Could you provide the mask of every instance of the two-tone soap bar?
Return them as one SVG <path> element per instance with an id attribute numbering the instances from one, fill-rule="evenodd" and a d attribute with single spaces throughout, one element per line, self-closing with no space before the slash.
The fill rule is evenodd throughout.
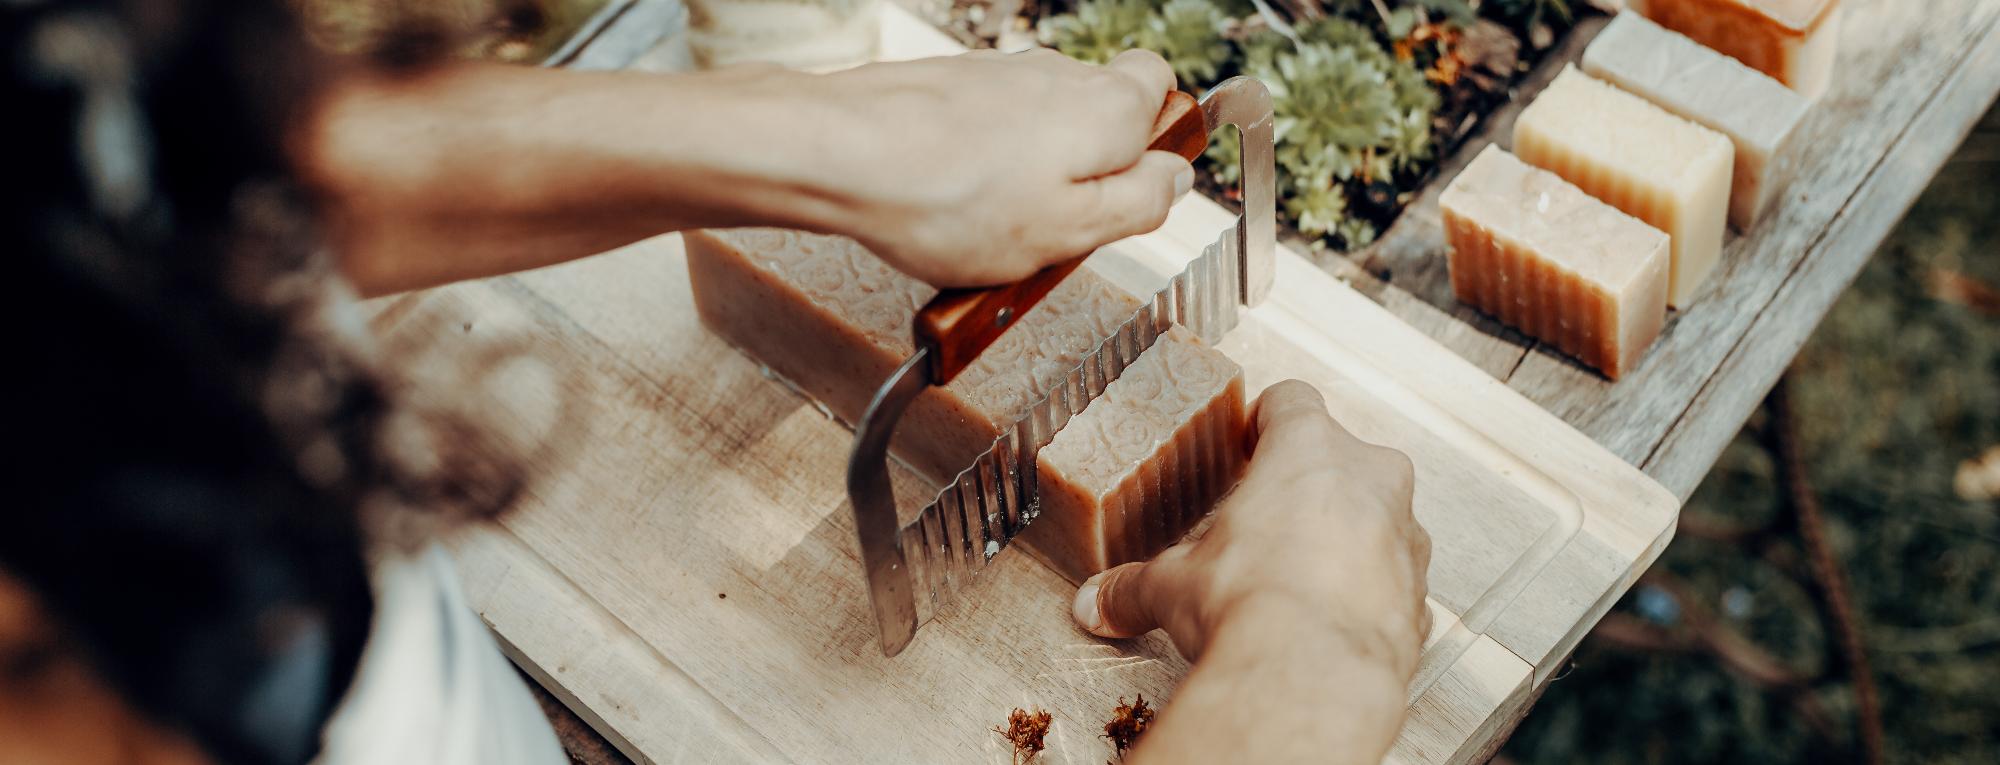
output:
<path id="1" fill-rule="evenodd" d="M 1810 101 L 1766 75 L 1637 14 L 1628 12 L 1620 14 L 1593 40 L 1582 59 L 1583 71 L 1642 97 L 1680 117 L 1720 132 L 1731 140 L 1735 148 L 1728 221 L 1739 230 L 1748 230 L 1769 206 L 1793 171 L 1798 156 L 1792 138 L 1810 107 Z"/>
<path id="2" fill-rule="evenodd" d="M 1114 564 L 1145 559 L 1180 537 L 1239 477 L 1248 460 L 1239 449 L 1246 425 L 1240 367 L 1185 333 L 1168 332 L 1037 455 L 1043 512 L 1022 539 L 1057 571 L 1076 581 Z M 684 234 L 695 305 L 705 326 L 849 422 L 857 422 L 877 387 L 913 352 L 911 326 L 915 313 L 936 291 L 890 267 L 850 239 L 774 229 L 738 229 Z M 1019 320 L 949 385 L 923 391 L 903 414 L 892 440 L 890 453 L 937 484 L 950 481 L 1139 308 L 1138 300 L 1088 269 L 1079 269 Z M 1168 492 L 1157 481 L 1161 475 L 1198 467 L 1194 479 Z"/>
<path id="3" fill-rule="evenodd" d="M 1462 301 L 1560 349 L 1614 380 L 1633 369 L 1664 323 L 1669 275 L 1669 237 L 1654 227 L 1600 201 L 1552 173 L 1524 163 L 1497 146 L 1489 146 L 1450 183 L 1440 201 L 1449 248 L 1449 271 L 1455 294 Z"/>
<path id="4" fill-rule="evenodd" d="M 1568 66 L 1520 115 L 1514 126 L 1513 149 L 1522 161 L 1551 171 L 1589 194 L 1665 232 L 1670 238 L 1668 305 L 1685 308 L 1714 266 L 1722 249 L 1732 184 L 1734 146 L 1725 135 L 1670 113 L 1644 99 Z"/>
<path id="5" fill-rule="evenodd" d="M 1628 7 L 1673 30 L 1764 73 L 1810 99 L 1817 99 L 1831 85 L 1840 31 L 1840 14 L 1837 0 L 1628 0 Z"/>

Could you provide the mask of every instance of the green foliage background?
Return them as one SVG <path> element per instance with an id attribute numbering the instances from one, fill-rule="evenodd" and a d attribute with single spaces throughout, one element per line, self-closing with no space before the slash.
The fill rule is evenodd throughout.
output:
<path id="1" fill-rule="evenodd" d="M 1951 487 L 1957 464 L 2000 442 L 2000 319 L 1934 296 L 1931 286 L 1942 273 L 1955 272 L 2000 287 L 2000 162 L 1963 160 L 1948 165 L 1812 336 L 1790 373 L 1799 445 L 1830 524 L 1829 534 L 1846 570 L 1880 691 L 1890 763 L 2000 763 L 2000 509 L 1995 502 L 1960 500 Z M 1537 763 L 1804 763 L 1848 761 L 1854 742 L 1852 687 L 1837 681 L 1813 692 L 1839 727 L 1834 741 L 1812 733 L 1791 707 L 1701 655 L 1631 654 L 1592 638 L 1577 652 L 1574 671 L 1554 682 L 1505 751 L 1512 759 Z M 1759 556 L 1732 544 L 1682 534 L 1657 565 L 1689 584 L 1696 599 L 1799 672 L 1811 674 L 1827 664 L 1830 645 L 1806 591 Z M 1781 496 L 1772 459 L 1747 432 L 1731 446 L 1685 509 L 1683 514 L 1755 524 L 1777 511 Z M 1637 590 L 1617 610 L 1670 624 L 1671 617 Z M 1986 143 L 2000 145 L 2000 109 L 1986 119 Z"/>
<path id="2" fill-rule="evenodd" d="M 1295 24 L 1296 42 L 1265 24 L 1250 0 L 1082 0 L 1073 13 L 1044 17 L 1038 30 L 1046 43 L 1075 58 L 1100 63 L 1129 48 L 1153 49 L 1169 61 L 1184 85 L 1198 91 L 1234 74 L 1253 74 L 1272 88 L 1275 103 L 1281 214 L 1301 233 L 1342 250 L 1368 245 L 1393 210 L 1357 211 L 1354 204 L 1370 193 L 1397 209 L 1426 177 L 1437 153 L 1432 120 L 1441 103 L 1439 93 L 1414 60 L 1400 60 L 1390 52 L 1396 41 L 1409 37 L 1423 19 L 1463 26 L 1477 20 L 1479 14 L 1468 0 L 1383 0 L 1386 17 L 1370 0 L 1332 0 L 1323 4 L 1323 17 Z M 1519 0 L 1494 4 L 1492 13 L 1515 24 L 1529 18 L 1569 19 L 1563 0 Z M 1222 130 L 1208 152 L 1208 166 L 1217 182 L 1234 183 L 1238 158 L 1234 135 Z"/>

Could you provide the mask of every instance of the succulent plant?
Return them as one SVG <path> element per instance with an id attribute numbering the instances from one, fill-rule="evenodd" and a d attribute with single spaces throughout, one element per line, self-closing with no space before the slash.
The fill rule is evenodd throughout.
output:
<path id="1" fill-rule="evenodd" d="M 1141 34 L 1140 45 L 1161 54 L 1171 65 L 1177 77 L 1185 84 L 1207 84 L 1215 81 L 1222 66 L 1234 53 L 1222 34 L 1230 20 L 1212 0 L 1169 0 L 1147 19 L 1145 34 Z"/>
<path id="2" fill-rule="evenodd" d="M 1319 0 L 1320 16 L 1293 26 L 1298 41 L 1274 31 L 1245 0 L 1082 0 L 1074 14 L 1045 19 L 1040 27 L 1044 40 L 1072 57 L 1101 63 L 1126 48 L 1143 47 L 1162 53 L 1186 86 L 1203 87 L 1228 74 L 1243 73 L 1258 77 L 1271 89 L 1275 108 L 1279 197 L 1283 214 L 1302 233 L 1348 249 L 1367 245 L 1377 235 L 1375 221 L 1393 213 L 1400 196 L 1390 192 L 1356 206 L 1354 196 L 1366 189 L 1396 189 L 1421 176 L 1436 154 L 1431 122 L 1442 101 L 1436 88 L 1416 62 L 1392 53 L 1385 46 L 1417 30 L 1477 21 L 1470 0 Z M 1240 149 L 1232 132 L 1220 130 L 1204 155 L 1214 180 L 1229 186 L 1239 179 Z"/>
<path id="3" fill-rule="evenodd" d="M 1145 33 L 1153 8 L 1144 0 L 1086 0 L 1078 5 L 1075 13 L 1044 18 L 1037 27 L 1043 42 L 1071 57 L 1093 63 L 1104 63 L 1123 51 L 1138 47 L 1141 35 Z"/>

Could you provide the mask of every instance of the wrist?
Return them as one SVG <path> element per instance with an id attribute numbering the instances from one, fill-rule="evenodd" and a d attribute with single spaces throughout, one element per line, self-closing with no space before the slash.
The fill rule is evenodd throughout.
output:
<path id="1" fill-rule="evenodd" d="M 931 137 L 923 124 L 906 124 L 885 115 L 902 92 L 899 81 L 864 68 L 826 74 L 815 74 L 781 70 L 754 72 L 741 84 L 718 79 L 709 84 L 733 102 L 734 125 L 757 125 L 754 134 L 737 133 L 735 152 L 747 167 L 737 179 L 744 191 L 742 212 L 752 224 L 778 226 L 849 236 L 872 246 L 871 238 L 904 222 L 905 200 L 915 187 L 929 182 L 932 169 L 913 165 L 915 158 L 932 150 L 915 144 Z M 717 124 L 716 131 L 736 131 L 732 124 Z"/>
<path id="2" fill-rule="evenodd" d="M 1305 594 L 1270 588 L 1238 598 L 1218 613 L 1214 631 L 1215 643 L 1228 638 L 1282 640 L 1312 645 L 1330 657 L 1348 657 L 1365 666 L 1380 668 L 1399 683 L 1406 683 L 1413 674 L 1425 636 L 1416 633 L 1414 624 L 1394 609 L 1361 603 L 1352 595 Z"/>

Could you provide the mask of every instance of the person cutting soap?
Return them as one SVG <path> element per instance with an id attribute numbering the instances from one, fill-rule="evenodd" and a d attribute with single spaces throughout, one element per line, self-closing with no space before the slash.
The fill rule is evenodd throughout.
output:
<path id="1" fill-rule="evenodd" d="M 494 418 L 429 406 L 392 366 L 404 356 L 370 342 L 354 299 L 547 266 L 671 231 L 755 224 L 850 235 L 908 274 L 943 287 L 1014 281 L 1049 263 L 1158 226 L 1194 177 L 1185 160 L 1143 146 L 1173 75 L 1157 55 L 1132 51 L 1100 68 L 1047 53 L 978 53 L 813 75 L 759 68 L 690 75 L 551 71 L 443 61 L 435 29 L 344 58 L 315 52 L 286 3 L 174 0 L 148 4 L 21 2 L 0 11 L 0 91 L 13 106 L 14 159 L 0 205 L 17 298 L 6 303 L 15 336 L 11 436 L 27 449 L 6 464 L 17 497 L 0 517 L 0 752 L 7 763 L 564 763 L 548 723 L 466 602 L 438 541 L 457 528 L 498 519 L 534 479 Z M 1089 579 L 1071 609 L 1080 628 L 1106 638 L 1164 630 L 1194 666 L 1128 762 L 1376 762 L 1394 741 L 1428 621 L 1423 595 L 1430 543 L 1411 515 L 1412 467 L 1402 454 L 1359 441 L 1330 418 L 1317 391 L 1297 381 L 1271 385 L 1255 405 L 1252 465 L 1205 536 Z"/>

